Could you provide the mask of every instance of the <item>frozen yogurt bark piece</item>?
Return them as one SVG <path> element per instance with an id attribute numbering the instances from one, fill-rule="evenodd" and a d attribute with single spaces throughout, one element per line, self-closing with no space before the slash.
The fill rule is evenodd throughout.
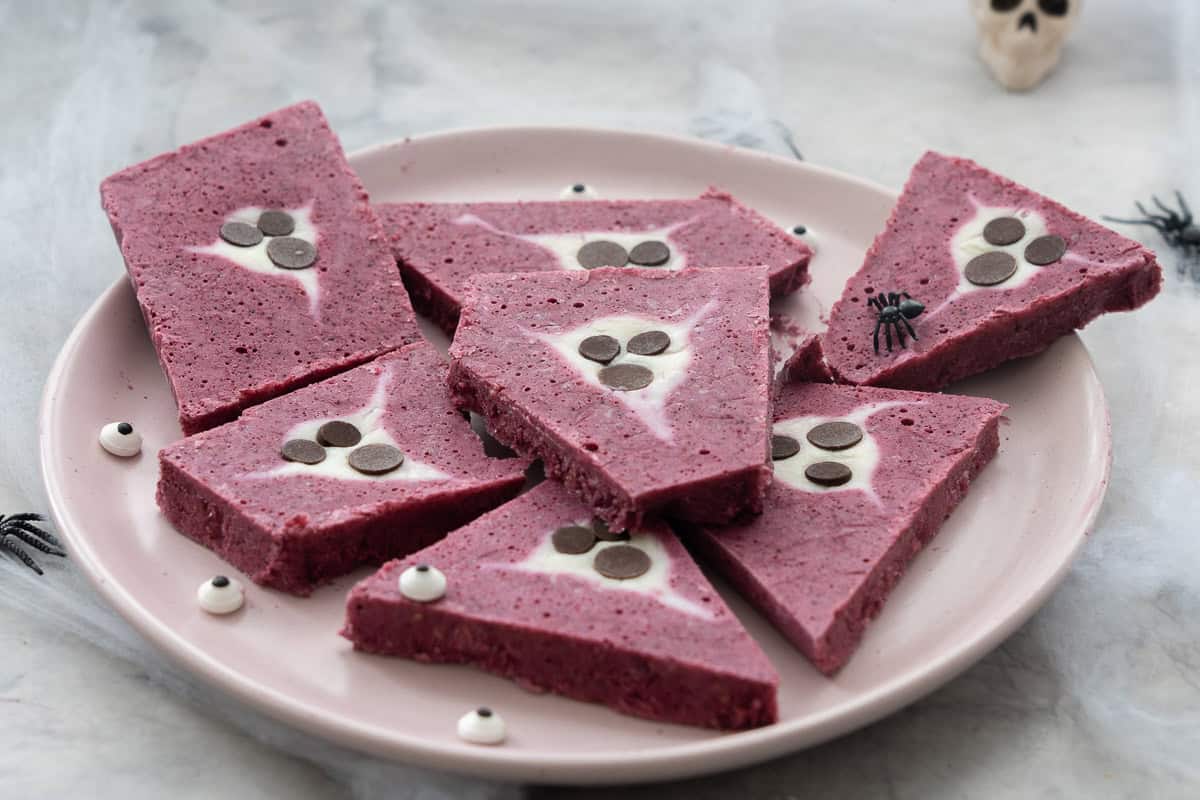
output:
<path id="1" fill-rule="evenodd" d="M 776 721 L 776 671 L 671 532 L 660 523 L 617 534 L 595 521 L 589 510 L 557 484 L 547 482 L 418 553 L 387 564 L 352 590 L 347 601 L 347 620 L 343 633 L 358 650 L 437 663 L 469 664 L 538 691 L 547 691 L 653 720 L 723 729 L 746 729 Z"/>
<path id="2" fill-rule="evenodd" d="M 247 407 L 371 359 L 419 339 L 412 310 L 380 226 L 362 184 L 347 163 L 338 141 L 316 103 L 304 102 L 118 172 L 101 183 L 101 195 L 153 343 L 176 400 L 183 433 L 191 434 L 233 419 Z"/>
<path id="3" fill-rule="evenodd" d="M 444 358 L 425 343 L 411 345 L 375 361 L 247 410 L 238 420 L 175 443 L 159 453 L 161 472 L 157 503 L 170 522 L 183 533 L 213 551 L 263 585 L 300 595 L 363 564 L 375 565 L 419 549 L 514 496 L 525 481 L 521 461 L 488 458 L 478 437 L 451 403 L 445 385 L 447 368 Z"/>

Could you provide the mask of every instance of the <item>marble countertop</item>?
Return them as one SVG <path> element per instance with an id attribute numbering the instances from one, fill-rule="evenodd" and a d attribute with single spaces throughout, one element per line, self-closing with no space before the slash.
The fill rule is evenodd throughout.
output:
<path id="1" fill-rule="evenodd" d="M 1088 0 L 1060 71 L 1034 93 L 1010 96 L 990 81 L 974 54 L 974 30 L 967 3 L 883 4 L 873 0 L 694 2 L 377 2 L 283 2 L 16 2 L 0 5 L 0 143 L 0 259 L 8 315 L 0 344 L 7 425 L 0 427 L 0 512 L 45 509 L 36 462 L 36 402 L 53 357 L 77 318 L 123 270 L 96 196 L 98 181 L 115 169 L 300 98 L 318 98 L 349 149 L 428 130 L 499 123 L 572 123 L 683 133 L 787 153 L 786 131 L 807 160 L 897 186 L 925 147 L 969 155 L 1088 214 L 1127 214 L 1134 200 L 1179 188 L 1200 203 L 1200 50 L 1200 7 L 1191 0 L 1146 3 Z M 1200 403 L 1200 289 L 1163 249 L 1169 277 L 1162 297 L 1137 314 L 1105 317 L 1083 332 L 1111 404 L 1115 452 L 1111 489 L 1093 533 L 1063 586 L 1023 629 L 955 681 L 883 722 L 831 743 L 761 766 L 690 782 L 628 790 L 628 797 L 1195 797 L 1200 791 Z M 69 563 L 53 564 L 42 580 L 0 559 L 0 773 L 5 797 L 165 797 L 605 797 L 611 791 L 505 786 L 386 764 L 301 735 L 200 688 L 146 647 L 127 625 L 102 605 Z"/>

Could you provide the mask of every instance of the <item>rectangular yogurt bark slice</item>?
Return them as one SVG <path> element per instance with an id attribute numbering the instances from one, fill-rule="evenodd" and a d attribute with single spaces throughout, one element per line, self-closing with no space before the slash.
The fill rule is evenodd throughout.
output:
<path id="1" fill-rule="evenodd" d="M 615 535 L 558 484 L 547 482 L 415 555 L 389 563 L 350 591 L 344 635 L 362 652 L 409 657 L 424 662 L 468 664 L 512 680 L 529 689 L 605 705 L 624 713 L 659 721 L 725 729 L 746 729 L 776 721 L 778 676 L 768 660 L 675 538 L 661 522 Z"/>
<path id="2" fill-rule="evenodd" d="M 997 454 L 999 419 L 1007 406 L 989 399 L 812 383 L 786 386 L 777 402 L 773 436 L 774 478 L 762 515 L 725 528 L 703 528 L 690 531 L 689 542 L 825 674 L 833 674 L 846 663 L 913 557 L 933 538 L 979 472 Z"/>
<path id="3" fill-rule="evenodd" d="M 599 515 L 618 528 L 636 525 L 649 513 L 659 512 L 697 521 L 723 523 L 743 511 L 758 511 L 770 476 L 768 456 L 772 370 L 769 335 L 768 276 L 766 268 L 690 269 L 677 272 L 602 268 L 598 270 L 487 274 L 474 278 L 451 350 L 450 386 L 459 406 L 483 414 L 494 437 L 525 456 L 542 458 L 548 476 L 561 480 Z"/>
<path id="4" fill-rule="evenodd" d="M 316 103 L 303 102 L 116 173 L 101 183 L 101 195 L 154 345 L 178 405 L 181 428 L 188 435 L 234 419 L 244 408 L 366 361 L 418 339 L 414 316 L 381 228 L 360 181 L 347 164 L 339 143 Z"/>
<path id="5" fill-rule="evenodd" d="M 1105 312 L 1133 310 L 1152 299 L 1161 288 L 1161 270 L 1153 252 L 1035 192 L 968 161 L 929 152 L 916 164 L 884 231 L 880 233 L 834 308 L 821 347 L 838 382 L 933 390 L 1018 357 L 1032 355 Z M 905 293 L 925 307 L 922 313 L 911 304 L 903 310 L 887 301 L 889 293 Z M 877 351 L 872 340 L 882 316 Z M 884 297 L 883 310 L 871 302 Z M 919 338 L 909 337 L 909 325 Z"/>
<path id="6" fill-rule="evenodd" d="M 376 205 L 416 311 L 431 318 L 452 336 L 463 304 L 463 293 L 469 279 L 478 273 L 578 270 L 604 266 L 641 266 L 666 270 L 715 267 L 768 266 L 773 295 L 792 293 L 808 281 L 807 266 L 811 252 L 806 244 L 725 193 L 712 189 L 697 198 L 661 200 L 569 200 L 554 202 L 416 203 L 384 203 Z"/>
<path id="7" fill-rule="evenodd" d="M 307 595 L 316 586 L 364 564 L 376 564 L 417 550 L 516 495 L 525 480 L 522 461 L 487 458 L 480 439 L 452 404 L 445 389 L 446 361 L 429 344 L 413 344 L 371 363 L 247 410 L 238 420 L 182 440 L 161 451 L 157 503 L 167 518 L 184 534 L 211 549 L 260 584 L 298 595 Z"/>

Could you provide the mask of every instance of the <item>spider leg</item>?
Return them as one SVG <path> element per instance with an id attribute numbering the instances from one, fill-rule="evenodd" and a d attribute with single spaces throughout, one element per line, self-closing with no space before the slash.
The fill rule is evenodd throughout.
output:
<path id="1" fill-rule="evenodd" d="M 904 325 L 907 329 L 909 333 L 914 341 L 918 340 L 918 337 L 913 327 L 907 318 L 901 316 L 900 320 Z"/>
<path id="2" fill-rule="evenodd" d="M 888 298 L 889 302 L 888 304 L 892 306 L 899 306 L 900 297 L 897 292 L 890 293 Z"/>
<path id="3" fill-rule="evenodd" d="M 4 536 L 12 536 L 42 552 L 52 555 L 66 557 L 66 552 L 21 529 L 9 529 L 4 532 Z"/>
<path id="4" fill-rule="evenodd" d="M 1176 189 L 1175 194 L 1182 213 L 1182 226 L 1186 227 L 1192 224 L 1193 220 L 1193 215 L 1181 192 Z"/>
<path id="5" fill-rule="evenodd" d="M 39 575 L 44 575 L 43 571 L 34 560 L 18 545 L 12 542 L 5 536 L 0 536 L 0 550 L 4 550 L 12 554 Z"/>
<path id="6" fill-rule="evenodd" d="M 1171 224 L 1171 220 L 1167 217 L 1150 213 L 1140 202 L 1135 203 L 1135 205 L 1142 214 L 1149 219 L 1169 227 Z"/>
<path id="7" fill-rule="evenodd" d="M 891 331 L 892 323 L 889 322 L 884 324 L 884 329 L 888 351 L 891 352 L 893 348 L 892 343 L 892 338 Z"/>
<path id="8" fill-rule="evenodd" d="M 51 545 L 55 547 L 61 548 L 62 546 L 55 536 L 35 525 L 22 519 L 17 519 L 10 517 L 0 525 L 3 528 L 13 528 L 25 531 L 39 537 Z"/>
<path id="9" fill-rule="evenodd" d="M 879 351 L 879 331 L 882 324 L 882 319 L 878 319 L 874 330 L 873 337 L 873 343 L 875 352 L 878 353 Z"/>
<path id="10" fill-rule="evenodd" d="M 902 348 L 907 349 L 906 342 L 906 338 L 903 330 L 900 326 L 898 322 L 894 321 L 891 324 L 895 329 L 899 343 Z"/>
<path id="11" fill-rule="evenodd" d="M 1101 218 L 1107 221 L 1123 224 L 1136 225 L 1147 225 L 1152 227 L 1161 232 L 1165 232 L 1165 227 L 1161 222 L 1145 219 L 1138 220 L 1112 217 L 1108 216 L 1104 216 Z"/>
<path id="12" fill-rule="evenodd" d="M 13 521 L 40 522 L 46 521 L 44 517 L 40 514 L 34 513 L 19 513 L 8 515 L 9 516 L 0 515 L 0 521 L 6 520 Z"/>
<path id="13" fill-rule="evenodd" d="M 1155 205 L 1166 214 L 1172 226 L 1178 225 L 1181 221 L 1179 215 L 1173 210 L 1163 204 L 1156 196 L 1152 196 L 1152 200 Z"/>

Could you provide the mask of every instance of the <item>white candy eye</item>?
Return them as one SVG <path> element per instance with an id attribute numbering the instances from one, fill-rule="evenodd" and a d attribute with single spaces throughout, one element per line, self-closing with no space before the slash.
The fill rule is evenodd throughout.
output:
<path id="1" fill-rule="evenodd" d="M 444 596 L 447 583 L 445 575 L 439 570 L 429 565 L 421 564 L 407 568 L 399 578 L 399 588 L 402 595 L 408 599 L 419 602 L 429 602 L 437 600 Z"/>
<path id="2" fill-rule="evenodd" d="M 470 743 L 477 744 L 493 745 L 502 743 L 506 737 L 506 727 L 502 718 L 488 707 L 481 707 L 467 713 L 459 719 L 457 726 L 457 732 L 460 738 Z"/>
<path id="3" fill-rule="evenodd" d="M 131 457 L 140 453 L 142 442 L 142 436 L 129 422 L 110 422 L 102 427 L 99 436 L 99 442 L 104 449 L 111 454 L 120 457 Z"/>
<path id="4" fill-rule="evenodd" d="M 201 608 L 208 613 L 219 615 L 229 614 L 241 608 L 244 602 L 244 593 L 242 585 L 237 580 L 229 578 L 223 575 L 217 575 L 201 584 L 197 591 L 197 599 Z"/>
<path id="5" fill-rule="evenodd" d="M 560 198 L 565 199 L 570 199 L 593 198 L 597 197 L 597 193 L 590 185 L 582 183 L 577 183 L 566 186 L 560 193 Z"/>

